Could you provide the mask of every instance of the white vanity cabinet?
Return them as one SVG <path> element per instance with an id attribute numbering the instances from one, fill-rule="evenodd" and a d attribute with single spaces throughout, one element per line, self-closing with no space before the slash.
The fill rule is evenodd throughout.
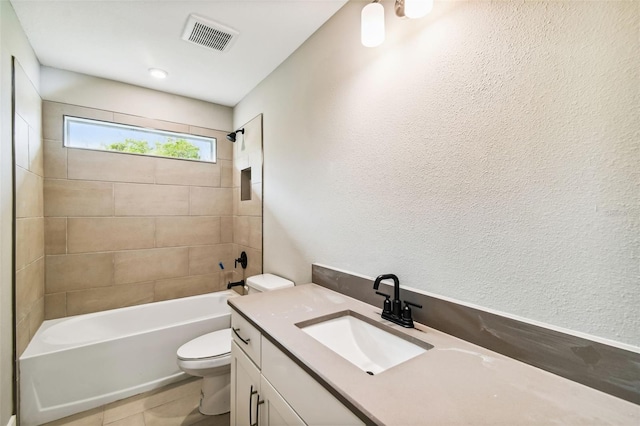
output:
<path id="1" fill-rule="evenodd" d="M 236 312 L 232 310 L 232 327 L 235 331 L 231 351 L 231 426 L 264 426 L 333 425 L 338 426 L 363 425 L 362 421 L 357 417 L 316 381 Z"/>
<path id="2" fill-rule="evenodd" d="M 305 424 L 302 420 L 273 387 L 260 373 L 258 369 L 234 341 L 231 353 L 232 359 L 231 390 L 232 394 L 231 403 L 231 425 L 282 426 L 288 425 L 295 426 L 304 426 Z"/>

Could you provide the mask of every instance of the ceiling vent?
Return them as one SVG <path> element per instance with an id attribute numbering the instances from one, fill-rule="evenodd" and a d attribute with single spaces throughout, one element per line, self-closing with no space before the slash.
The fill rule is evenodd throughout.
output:
<path id="1" fill-rule="evenodd" d="M 239 32 L 214 21 L 208 20 L 199 16 L 191 14 L 189 18 L 182 36 L 182 39 L 191 43 L 205 47 L 216 51 L 225 52 L 232 46 L 239 34 Z"/>

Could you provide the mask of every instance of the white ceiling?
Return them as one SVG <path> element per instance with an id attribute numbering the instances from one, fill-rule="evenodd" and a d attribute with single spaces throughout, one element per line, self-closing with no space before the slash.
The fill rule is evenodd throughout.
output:
<path id="1" fill-rule="evenodd" d="M 10 0 L 38 58 L 43 65 L 110 79 L 229 106 L 235 105 L 294 51 L 348 0 L 97 0 Z M 220 23 L 239 31 L 239 36 L 229 51 L 221 53 L 188 43 L 181 38 L 188 16 L 193 13 Z M 160 81 L 149 77 L 148 68 L 166 69 L 170 76 Z"/>

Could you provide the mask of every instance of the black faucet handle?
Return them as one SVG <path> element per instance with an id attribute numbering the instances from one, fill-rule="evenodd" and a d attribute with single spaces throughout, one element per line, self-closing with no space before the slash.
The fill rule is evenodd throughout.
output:
<path id="1" fill-rule="evenodd" d="M 422 309 L 423 306 L 422 305 L 407 301 L 404 301 L 405 305 L 409 305 L 414 307 Z"/>
<path id="2" fill-rule="evenodd" d="M 422 308 L 422 305 L 416 304 L 408 301 L 404 301 L 405 305 L 403 309 L 402 310 L 401 319 L 405 326 L 412 328 L 414 327 L 412 316 L 412 312 L 410 306 L 413 306 L 418 308 Z"/>
<path id="3" fill-rule="evenodd" d="M 391 310 L 391 306 L 390 295 L 377 291 L 376 290 L 376 294 L 386 297 L 385 298 L 383 305 L 383 314 L 390 314 L 392 309 Z"/>

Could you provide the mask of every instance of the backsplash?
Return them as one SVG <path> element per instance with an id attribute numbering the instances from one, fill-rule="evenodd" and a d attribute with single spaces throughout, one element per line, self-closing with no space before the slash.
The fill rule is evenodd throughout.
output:
<path id="1" fill-rule="evenodd" d="M 45 318 L 50 319 L 199 294 L 222 289 L 232 274 L 234 253 L 233 240 L 233 201 L 232 144 L 225 138 L 227 132 L 55 102 L 45 101 L 43 105 L 44 157 L 44 226 L 46 259 Z M 217 164 L 87 150 L 62 147 L 63 115 L 213 137 L 217 139 Z M 219 262 L 225 265 L 225 271 L 220 271 Z"/>
<path id="2" fill-rule="evenodd" d="M 423 305 L 422 309 L 413 309 L 413 317 L 415 321 L 464 340 L 585 385 L 640 405 L 640 353 L 627 350 L 526 322 L 401 288 L 400 299 Z M 312 267 L 312 282 L 377 307 L 382 307 L 383 298 L 375 294 L 373 287 L 373 279 L 315 264 Z M 379 290 L 384 293 L 393 294 L 393 286 L 382 283 Z"/>

